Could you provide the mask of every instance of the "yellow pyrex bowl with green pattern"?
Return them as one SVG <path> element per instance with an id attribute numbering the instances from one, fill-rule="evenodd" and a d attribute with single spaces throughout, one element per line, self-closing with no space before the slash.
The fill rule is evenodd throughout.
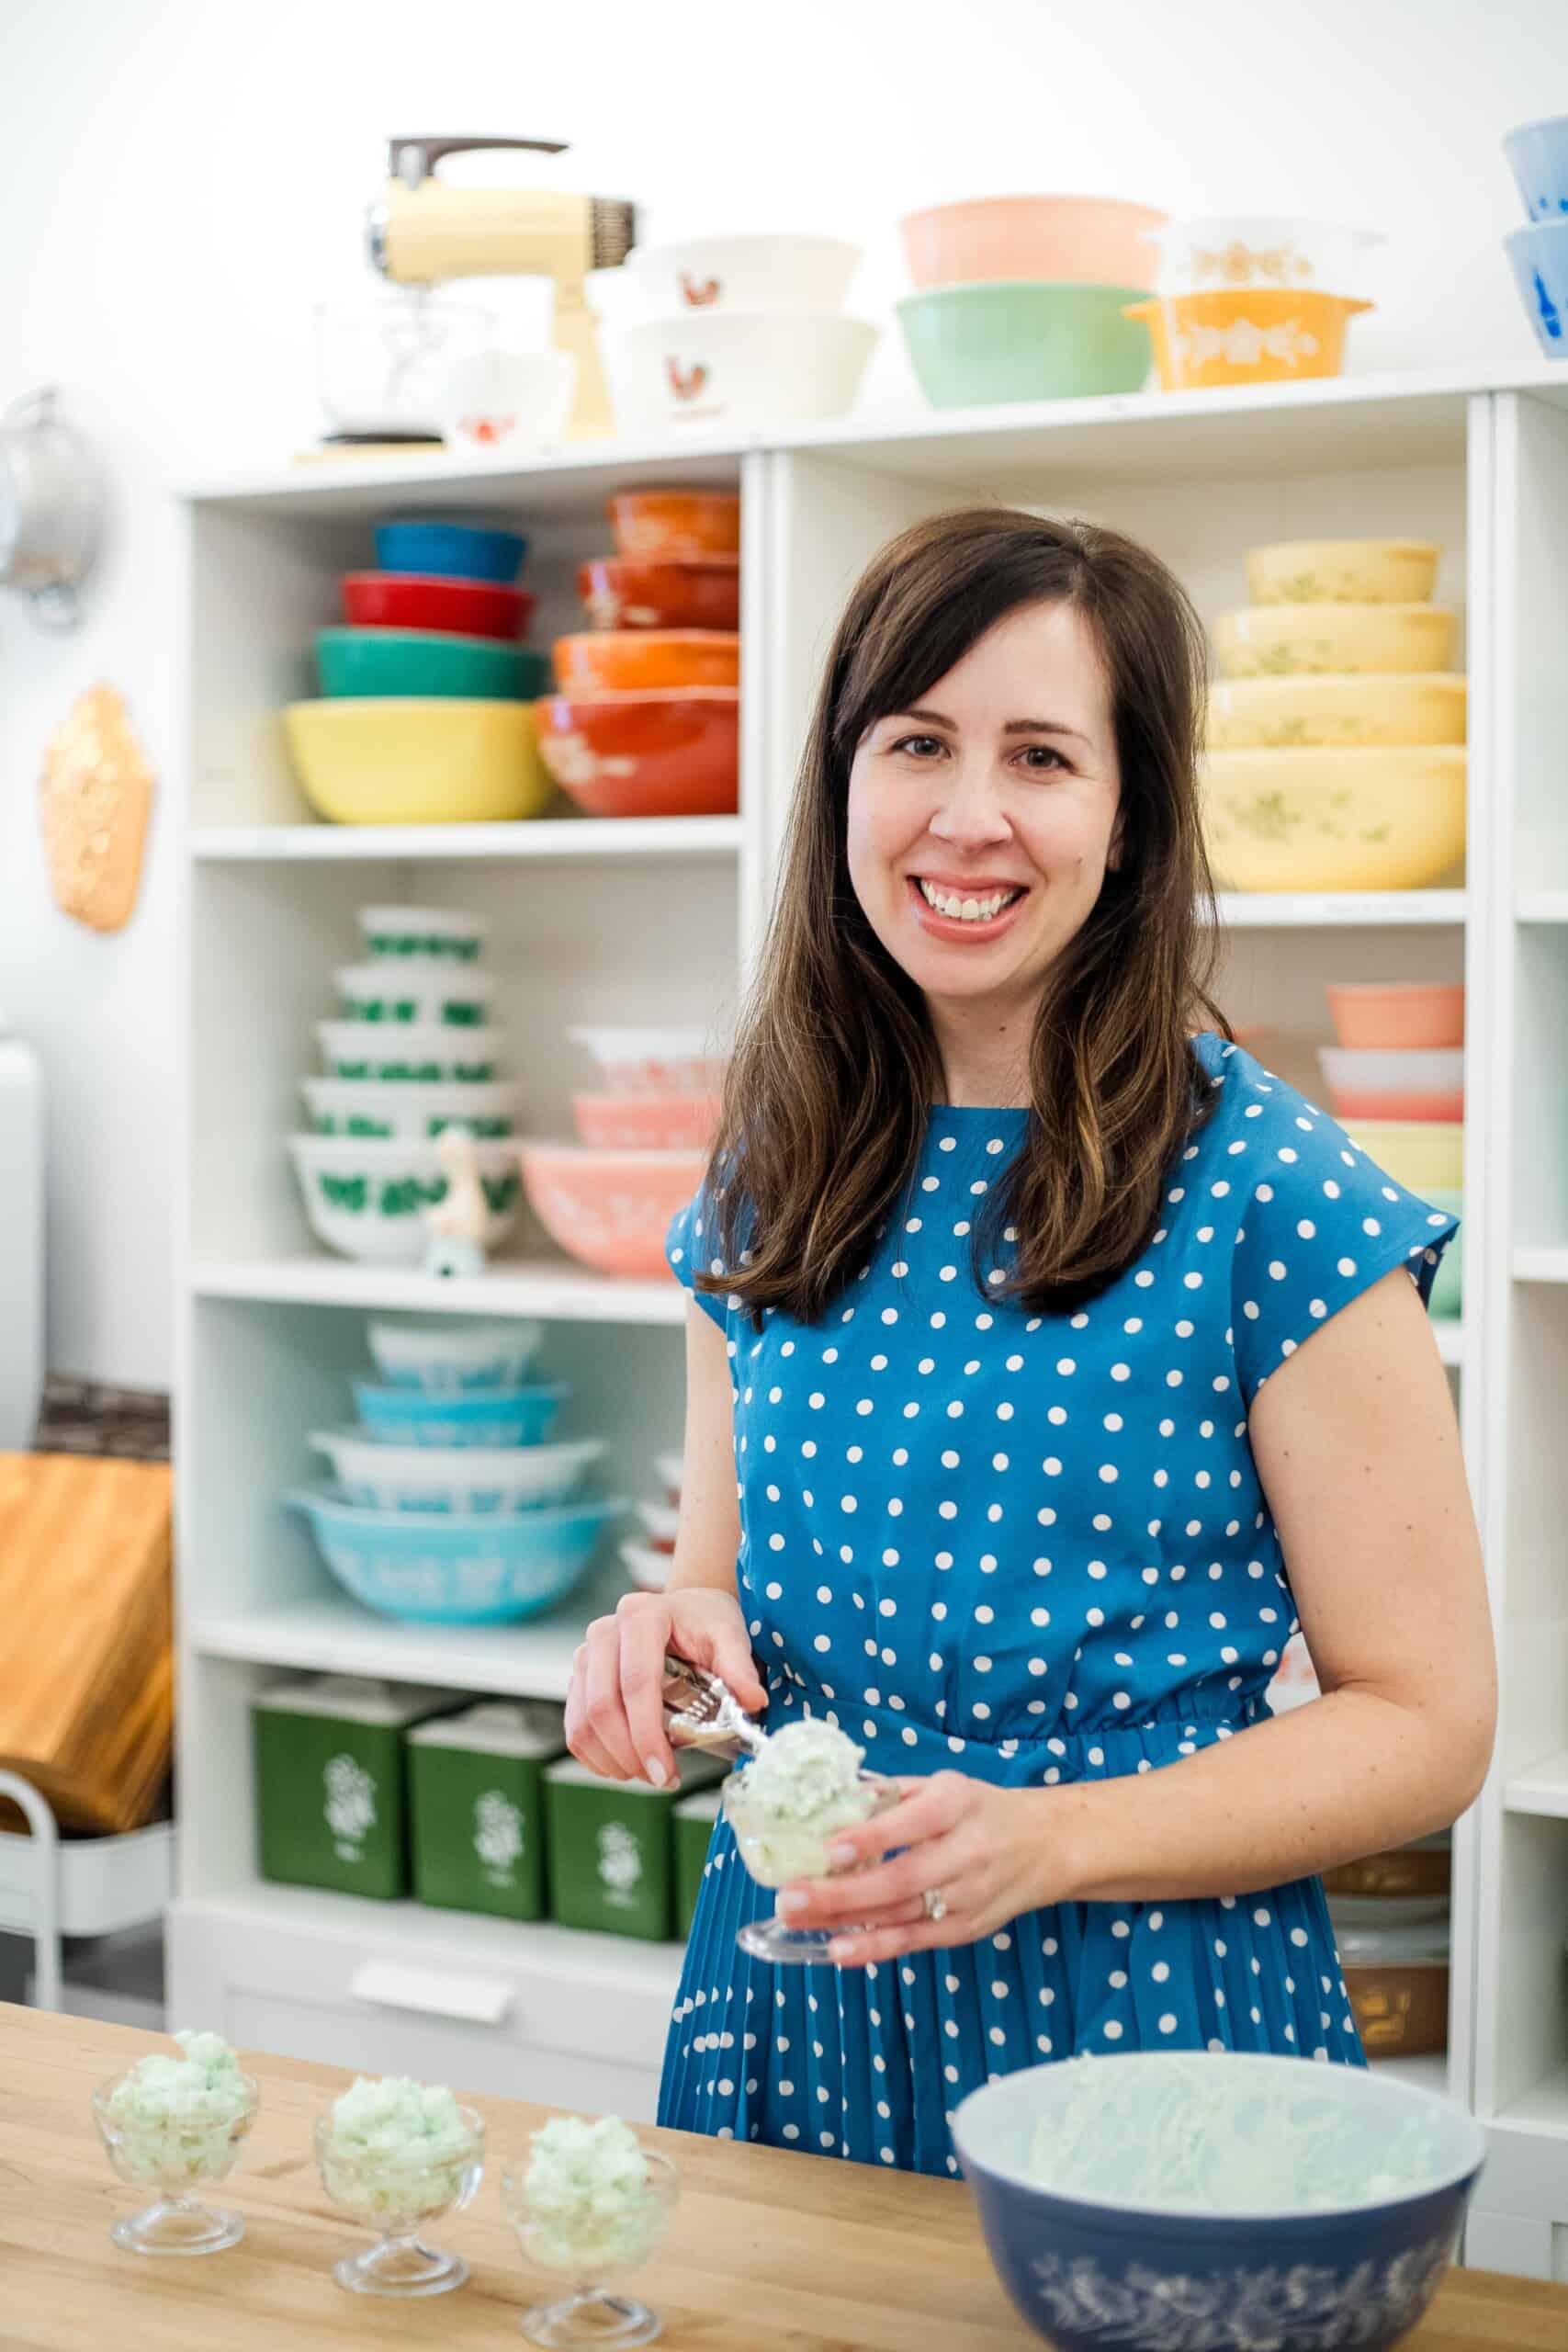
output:
<path id="1" fill-rule="evenodd" d="M 1464 854 L 1467 753 L 1461 745 L 1382 748 L 1276 748 L 1209 752 L 1202 765 L 1202 808 L 1210 854 L 1220 886 L 1244 891 L 1361 891 L 1429 888 L 1448 876 Z"/>
<path id="2" fill-rule="evenodd" d="M 1222 671 L 1229 677 L 1330 673 L 1376 674 L 1445 672 L 1451 666 L 1456 618 L 1451 609 L 1428 604 L 1303 602 L 1252 605 L 1218 617 L 1213 634 Z"/>
<path id="3" fill-rule="evenodd" d="M 1313 674 L 1234 678 L 1217 681 L 1209 689 L 1207 741 L 1212 751 L 1272 747 L 1396 746 L 1463 743 L 1466 737 L 1467 684 L 1462 674 L 1434 673 L 1404 675 Z"/>

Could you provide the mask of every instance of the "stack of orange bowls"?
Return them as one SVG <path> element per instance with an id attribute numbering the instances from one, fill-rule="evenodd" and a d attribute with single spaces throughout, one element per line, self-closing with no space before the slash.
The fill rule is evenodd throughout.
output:
<path id="1" fill-rule="evenodd" d="M 1319 1050 L 1330 1106 L 1356 1143 L 1393 1179 L 1438 1209 L 1462 1215 L 1464 987 L 1461 983 L 1336 984 L 1325 989 L 1338 1045 Z M 1457 1236 L 1440 1263 L 1429 1304 L 1434 1317 L 1458 1315 L 1461 1303 L 1461 1239 Z"/>
<path id="2" fill-rule="evenodd" d="M 541 753 L 556 783 L 590 816 L 626 818 L 733 814 L 739 806 L 739 498 L 734 493 L 688 488 L 622 492 L 607 503 L 617 553 L 581 565 L 578 584 L 591 628 L 554 643 L 558 691 L 536 705 Z"/>

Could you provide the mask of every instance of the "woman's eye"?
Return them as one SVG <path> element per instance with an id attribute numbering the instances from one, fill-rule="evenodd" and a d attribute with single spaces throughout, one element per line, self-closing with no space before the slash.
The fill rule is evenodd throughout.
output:
<path id="1" fill-rule="evenodd" d="M 1041 764 L 1038 771 L 1043 773 L 1065 766 L 1066 763 L 1059 752 L 1054 747 L 1047 745 L 1034 745 L 1026 747 L 1025 759 L 1033 762 L 1037 758 Z"/>
<path id="2" fill-rule="evenodd" d="M 927 735 L 899 739 L 892 747 L 895 752 L 911 751 L 922 746 L 940 750 L 943 747 L 938 739 Z"/>

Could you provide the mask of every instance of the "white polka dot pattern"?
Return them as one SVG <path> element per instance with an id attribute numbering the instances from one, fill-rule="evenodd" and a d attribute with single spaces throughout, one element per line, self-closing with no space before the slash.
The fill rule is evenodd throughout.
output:
<path id="1" fill-rule="evenodd" d="M 769 1683 L 772 1721 L 811 1711 L 842 1722 L 882 1769 L 920 1774 L 953 1766 L 1005 1786 L 1049 1786 L 1149 1770 L 1231 1736 L 1253 1720 L 1295 1619 L 1282 1556 L 1246 1435 L 1249 1399 L 1308 1333 L 1393 1266 L 1409 1265 L 1425 1295 L 1453 1224 L 1387 1181 L 1328 1118 L 1238 1050 L 1205 1035 L 1194 1051 L 1213 1089 L 1213 1114 L 1178 1159 L 1149 1247 L 1110 1289 L 1068 1317 L 1036 1316 L 995 1293 L 1010 1251 L 993 1239 L 977 1267 L 953 1231 L 1004 1175 L 1026 1125 L 1023 1113 L 934 1109 L 916 1175 L 867 1264 L 817 1328 L 770 1312 L 758 1333 L 739 1308 L 713 1298 L 729 1343 L 741 1524 L 738 1588 Z M 735 1928 L 772 1906 L 738 1865 L 723 1823 L 717 1826 L 667 2055 L 660 2121 L 945 2174 L 953 2167 L 946 2113 L 987 2075 L 1085 2049 L 1218 2046 L 1292 2052 L 1360 2064 L 1318 1882 L 1276 1891 L 1241 1916 L 1224 1904 L 1067 1905 L 1016 1922 L 1010 1945 L 913 1955 L 896 1997 L 883 1999 L 872 1971 L 773 1971 L 735 1949 Z M 726 2007 L 767 2000 L 779 2016 L 747 2079 L 708 2061 L 704 1998 Z M 679 1279 L 713 1258 L 700 1198 L 672 1222 L 667 1254 Z M 771 2050 L 778 2035 L 810 2052 L 808 2062 Z"/>

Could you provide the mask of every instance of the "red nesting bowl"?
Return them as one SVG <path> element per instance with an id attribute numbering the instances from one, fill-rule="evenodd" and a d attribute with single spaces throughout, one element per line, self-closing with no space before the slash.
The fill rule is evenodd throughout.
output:
<path id="1" fill-rule="evenodd" d="M 617 557 L 596 558 L 579 566 L 577 588 L 590 621 L 596 629 L 698 628 L 735 631 L 739 626 L 739 557 L 720 555 L 708 558 L 660 560 Z"/>
<path id="2" fill-rule="evenodd" d="M 541 756 L 556 781 L 589 815 L 609 817 L 733 814 L 738 808 L 739 744 L 739 689 L 709 687 L 553 696 L 536 702 Z"/>
<path id="3" fill-rule="evenodd" d="M 511 641 L 525 637 L 536 599 L 526 591 L 467 579 L 371 571 L 344 575 L 341 585 L 344 616 L 349 625 L 421 629 Z"/>

